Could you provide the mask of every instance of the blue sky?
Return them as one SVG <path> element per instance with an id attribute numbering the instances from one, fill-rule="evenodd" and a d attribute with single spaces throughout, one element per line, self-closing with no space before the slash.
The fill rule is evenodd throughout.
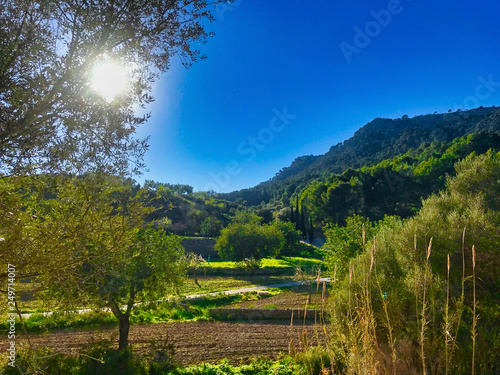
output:
<path id="1" fill-rule="evenodd" d="M 388 1 L 360 0 L 238 0 L 213 12 L 217 21 L 207 24 L 207 30 L 215 33 L 200 49 L 209 57 L 186 71 L 175 58 L 168 73 L 164 74 L 154 87 L 155 102 L 149 107 L 152 119 L 137 132 L 139 137 L 151 136 L 145 160 L 149 170 L 137 180 L 150 179 L 163 182 L 188 184 L 199 190 L 212 189 L 220 193 L 251 187 L 274 176 L 280 169 L 289 165 L 297 156 L 326 153 L 331 146 L 352 136 L 356 130 L 375 117 L 397 118 L 405 114 L 413 115 L 500 104 L 500 3 L 495 0 L 470 1 L 392 0 Z"/>

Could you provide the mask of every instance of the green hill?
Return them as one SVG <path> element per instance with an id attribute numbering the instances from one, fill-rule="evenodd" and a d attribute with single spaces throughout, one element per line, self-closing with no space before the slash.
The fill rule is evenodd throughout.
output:
<path id="1" fill-rule="evenodd" d="M 299 157 L 288 167 L 282 169 L 271 179 L 251 188 L 218 195 L 219 198 L 231 201 L 241 200 L 246 201 L 248 205 L 257 205 L 263 202 L 275 205 L 279 203 L 288 204 L 291 197 L 296 195 L 314 180 L 328 178 L 332 173 L 339 174 L 351 168 L 361 168 L 365 166 L 372 166 L 385 160 L 434 143 L 451 142 L 457 138 L 480 132 L 488 132 L 492 134 L 500 134 L 500 109 L 495 107 L 481 108 L 442 114 L 434 114 L 418 116 L 411 118 L 404 116 L 399 119 L 376 118 L 358 130 L 350 139 L 331 147 L 327 154 L 316 156 L 311 155 Z"/>

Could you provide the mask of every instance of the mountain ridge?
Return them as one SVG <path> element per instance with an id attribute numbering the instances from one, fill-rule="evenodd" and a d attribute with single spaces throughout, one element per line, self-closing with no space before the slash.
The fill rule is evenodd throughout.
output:
<path id="1" fill-rule="evenodd" d="M 341 173 L 350 168 L 359 168 L 365 165 L 371 165 L 393 156 L 404 153 L 413 148 L 417 148 L 424 143 L 451 141 L 456 138 L 482 131 L 488 131 L 494 133 L 500 133 L 500 108 L 494 107 L 481 107 L 465 111 L 419 115 L 411 118 L 406 115 L 397 119 L 375 118 L 356 131 L 352 137 L 333 146 L 324 155 L 307 155 L 298 157 L 287 167 L 282 168 L 274 177 L 253 187 L 228 193 L 221 193 L 216 196 L 231 201 L 246 200 L 248 205 L 257 205 L 263 202 L 267 203 L 278 200 L 285 201 L 315 179 L 323 178 L 333 173 Z"/>

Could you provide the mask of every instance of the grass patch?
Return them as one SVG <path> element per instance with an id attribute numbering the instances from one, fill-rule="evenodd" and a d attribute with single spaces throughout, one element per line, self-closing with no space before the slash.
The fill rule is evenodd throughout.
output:
<path id="1" fill-rule="evenodd" d="M 311 258 L 295 257 L 283 257 L 279 259 L 273 258 L 265 258 L 261 260 L 261 269 L 286 268 L 295 269 L 298 265 L 302 268 L 308 268 L 317 267 L 323 265 L 323 261 L 318 259 Z M 213 261 L 202 263 L 199 268 L 205 267 L 210 268 L 226 268 L 235 269 L 239 267 L 240 262 L 230 261 L 217 261 L 211 260 Z"/>
<path id="2" fill-rule="evenodd" d="M 228 295 L 223 294 L 215 296 L 205 297 L 190 301 L 188 303 L 154 302 L 136 306 L 132 311 L 130 319 L 131 324 L 146 324 L 175 321 L 187 321 L 206 320 L 210 319 L 209 308 L 221 307 L 246 301 L 251 301 L 272 296 L 282 292 L 276 289 L 271 292 L 269 296 L 261 296 L 254 292 L 250 292 L 242 294 Z M 101 311 L 91 311 L 83 313 L 77 313 L 57 312 L 51 315 L 35 314 L 24 320 L 26 330 L 30 333 L 42 333 L 52 331 L 80 329 L 90 329 L 117 326 L 118 322 L 111 312 Z M 5 334 L 9 328 L 6 319 L 0 322 L 0 334 Z M 16 332 L 23 332 L 20 323 L 16 323 Z"/>
<path id="3" fill-rule="evenodd" d="M 276 309 L 277 307 L 277 305 L 275 304 L 270 304 L 263 307 L 266 309 Z"/>
<path id="4" fill-rule="evenodd" d="M 33 314 L 28 318 L 23 320 L 27 331 L 31 333 L 41 333 L 49 331 L 62 330 L 67 330 L 85 328 L 89 329 L 110 326 L 118 325 L 118 321 L 113 314 L 105 311 L 89 311 L 91 312 L 78 313 L 56 312 L 50 315 L 45 315 L 38 313 Z M 4 334 L 8 329 L 6 320 L 5 321 L 0 322 L 0 331 Z M 23 332 L 23 328 L 16 317 L 16 332 Z"/>
<path id="5" fill-rule="evenodd" d="M 268 285 L 283 283 L 294 281 L 292 277 L 260 275 L 256 276 L 248 276 L 230 277 L 226 276 L 206 277 L 198 277 L 198 286 L 192 278 L 187 279 L 183 286 L 179 289 L 180 295 L 187 295 L 217 292 L 233 289 L 237 289 L 249 287 Z"/>

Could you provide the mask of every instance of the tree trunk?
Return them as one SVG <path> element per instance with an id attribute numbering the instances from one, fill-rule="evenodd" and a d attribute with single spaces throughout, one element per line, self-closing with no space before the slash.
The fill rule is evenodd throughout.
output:
<path id="1" fill-rule="evenodd" d="M 119 318 L 119 350 L 122 350 L 127 348 L 128 344 L 128 338 L 130 326 L 129 316 L 131 316 L 127 313 L 125 314 L 121 314 Z"/>

